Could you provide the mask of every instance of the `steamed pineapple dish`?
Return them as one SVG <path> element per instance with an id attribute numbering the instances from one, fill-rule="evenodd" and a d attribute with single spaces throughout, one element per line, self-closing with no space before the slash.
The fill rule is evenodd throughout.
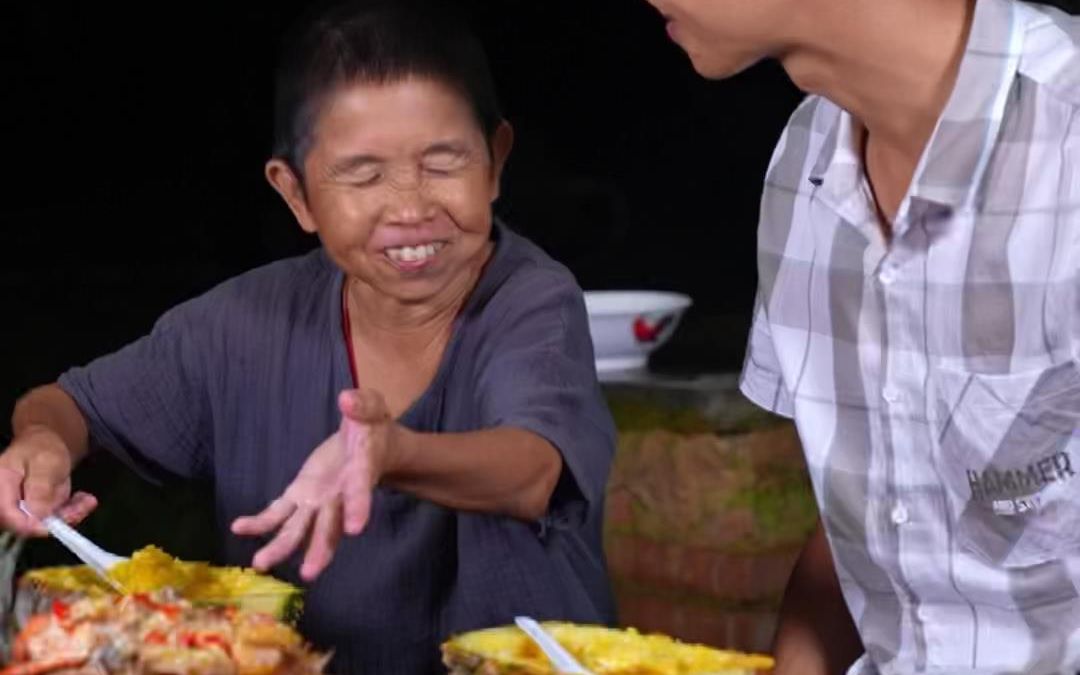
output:
<path id="1" fill-rule="evenodd" d="M 292 621 L 298 617 L 302 606 L 302 594 L 299 588 L 265 575 L 240 567 L 213 567 L 206 563 L 179 561 L 153 545 L 133 553 L 129 561 L 120 563 L 110 570 L 110 575 L 127 594 L 153 593 L 167 589 L 193 604 L 226 605 L 267 614 L 282 620 Z M 48 607 L 53 598 L 69 600 L 81 597 L 100 597 L 116 593 L 87 566 L 46 568 L 30 571 L 21 579 L 19 593 L 20 614 L 36 613 Z"/>
<path id="2" fill-rule="evenodd" d="M 595 675 L 748 675 L 770 671 L 774 660 L 765 656 L 718 650 L 702 645 L 682 643 L 666 636 L 641 634 L 632 629 L 619 630 L 598 626 L 586 626 L 554 622 L 543 623 L 544 628 L 586 668 Z M 443 660 L 452 675 L 555 675 L 551 664 L 530 639 L 516 627 L 501 627 L 467 633 L 453 638 L 442 646 Z"/>
<path id="3" fill-rule="evenodd" d="M 299 588 L 250 570 L 177 560 L 156 547 L 146 547 L 109 571 L 125 593 L 120 595 L 86 566 L 45 568 L 28 572 L 20 582 L 15 609 L 20 626 L 10 663 L 0 675 L 314 675 L 322 672 L 328 658 L 309 649 L 288 622 L 298 617 L 301 606 Z"/>
<path id="4" fill-rule="evenodd" d="M 29 618 L 16 638 L 11 661 L 0 675 L 320 675 L 329 658 L 308 648 L 294 629 L 266 614 L 227 607 L 198 607 L 175 597 L 168 590 L 148 594 L 86 597 L 71 603 L 55 599 L 49 611 Z"/>

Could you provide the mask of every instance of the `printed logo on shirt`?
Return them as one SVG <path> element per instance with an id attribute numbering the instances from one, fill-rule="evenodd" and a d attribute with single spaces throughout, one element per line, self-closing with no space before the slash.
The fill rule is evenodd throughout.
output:
<path id="1" fill-rule="evenodd" d="M 1021 468 L 1001 470 L 991 467 L 982 471 L 966 470 L 973 501 L 990 505 L 996 513 L 1003 515 L 1016 515 L 1039 510 L 1042 501 L 1039 493 L 1049 485 L 1069 480 L 1076 475 L 1069 454 L 1063 451 L 1041 458 Z"/>

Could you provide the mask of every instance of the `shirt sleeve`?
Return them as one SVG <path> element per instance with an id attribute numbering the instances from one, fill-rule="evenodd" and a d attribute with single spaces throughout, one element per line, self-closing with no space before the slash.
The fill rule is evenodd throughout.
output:
<path id="1" fill-rule="evenodd" d="M 560 452 L 565 466 L 542 526 L 577 527 L 600 510 L 615 446 L 615 429 L 596 376 L 594 356 L 582 291 L 569 273 L 540 269 L 523 274 L 493 300 L 485 311 L 493 316 L 477 368 L 477 393 L 481 411 L 481 423 L 486 427 L 514 427 L 531 431 L 546 439 Z"/>
<path id="2" fill-rule="evenodd" d="M 756 308 L 740 382 L 740 390 L 753 403 L 776 414 L 790 418 L 794 415 L 793 403 L 789 392 L 784 382 L 779 362 L 775 350 L 767 316 L 759 295 L 755 304 Z"/>
<path id="3" fill-rule="evenodd" d="M 92 445 L 109 451 L 148 480 L 158 482 L 169 475 L 185 478 L 206 477 L 208 466 L 210 429 L 206 383 L 205 355 L 200 348 L 199 330 L 205 330 L 193 316 L 194 303 L 185 303 L 165 314 L 155 325 L 150 333 L 116 352 L 65 372 L 57 382 L 75 401 L 87 420 Z"/>

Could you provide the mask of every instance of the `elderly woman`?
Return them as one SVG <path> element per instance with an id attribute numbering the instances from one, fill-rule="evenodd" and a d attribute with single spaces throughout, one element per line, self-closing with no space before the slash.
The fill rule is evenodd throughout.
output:
<path id="1" fill-rule="evenodd" d="M 0 525 L 30 535 L 42 531 L 16 509 L 20 497 L 40 516 L 53 511 L 76 523 L 96 506 L 94 496 L 70 491 L 70 470 L 93 447 L 113 452 L 150 480 L 170 475 L 212 481 L 217 496 L 217 532 L 226 562 L 273 570 L 286 579 L 310 581 L 302 629 L 318 645 L 336 650 L 333 672 L 422 673 L 437 669 L 437 643 L 453 632 L 507 622 L 516 614 L 604 623 L 613 617 L 599 537 L 603 491 L 613 450 L 613 428 L 599 391 L 581 291 L 568 271 L 530 243 L 493 220 L 491 207 L 512 142 L 512 130 L 499 114 L 485 58 L 473 37 L 454 18 L 406 2 L 331 11 L 294 40 L 278 76 L 276 151 L 265 173 L 304 229 L 323 243 L 315 252 L 246 273 L 166 313 L 147 336 L 24 396 L 14 411 L 15 440 L 0 457 Z"/>

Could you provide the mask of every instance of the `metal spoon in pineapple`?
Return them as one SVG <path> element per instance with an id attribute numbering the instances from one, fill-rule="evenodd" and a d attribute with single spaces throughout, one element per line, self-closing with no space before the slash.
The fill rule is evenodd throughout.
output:
<path id="1" fill-rule="evenodd" d="M 25 502 L 20 500 L 19 509 L 29 517 L 40 522 L 48 532 L 91 569 L 117 593 L 124 594 L 124 588 L 107 572 L 116 565 L 129 559 L 104 550 L 82 535 L 62 520 L 52 515 L 40 518 L 31 512 Z"/>

